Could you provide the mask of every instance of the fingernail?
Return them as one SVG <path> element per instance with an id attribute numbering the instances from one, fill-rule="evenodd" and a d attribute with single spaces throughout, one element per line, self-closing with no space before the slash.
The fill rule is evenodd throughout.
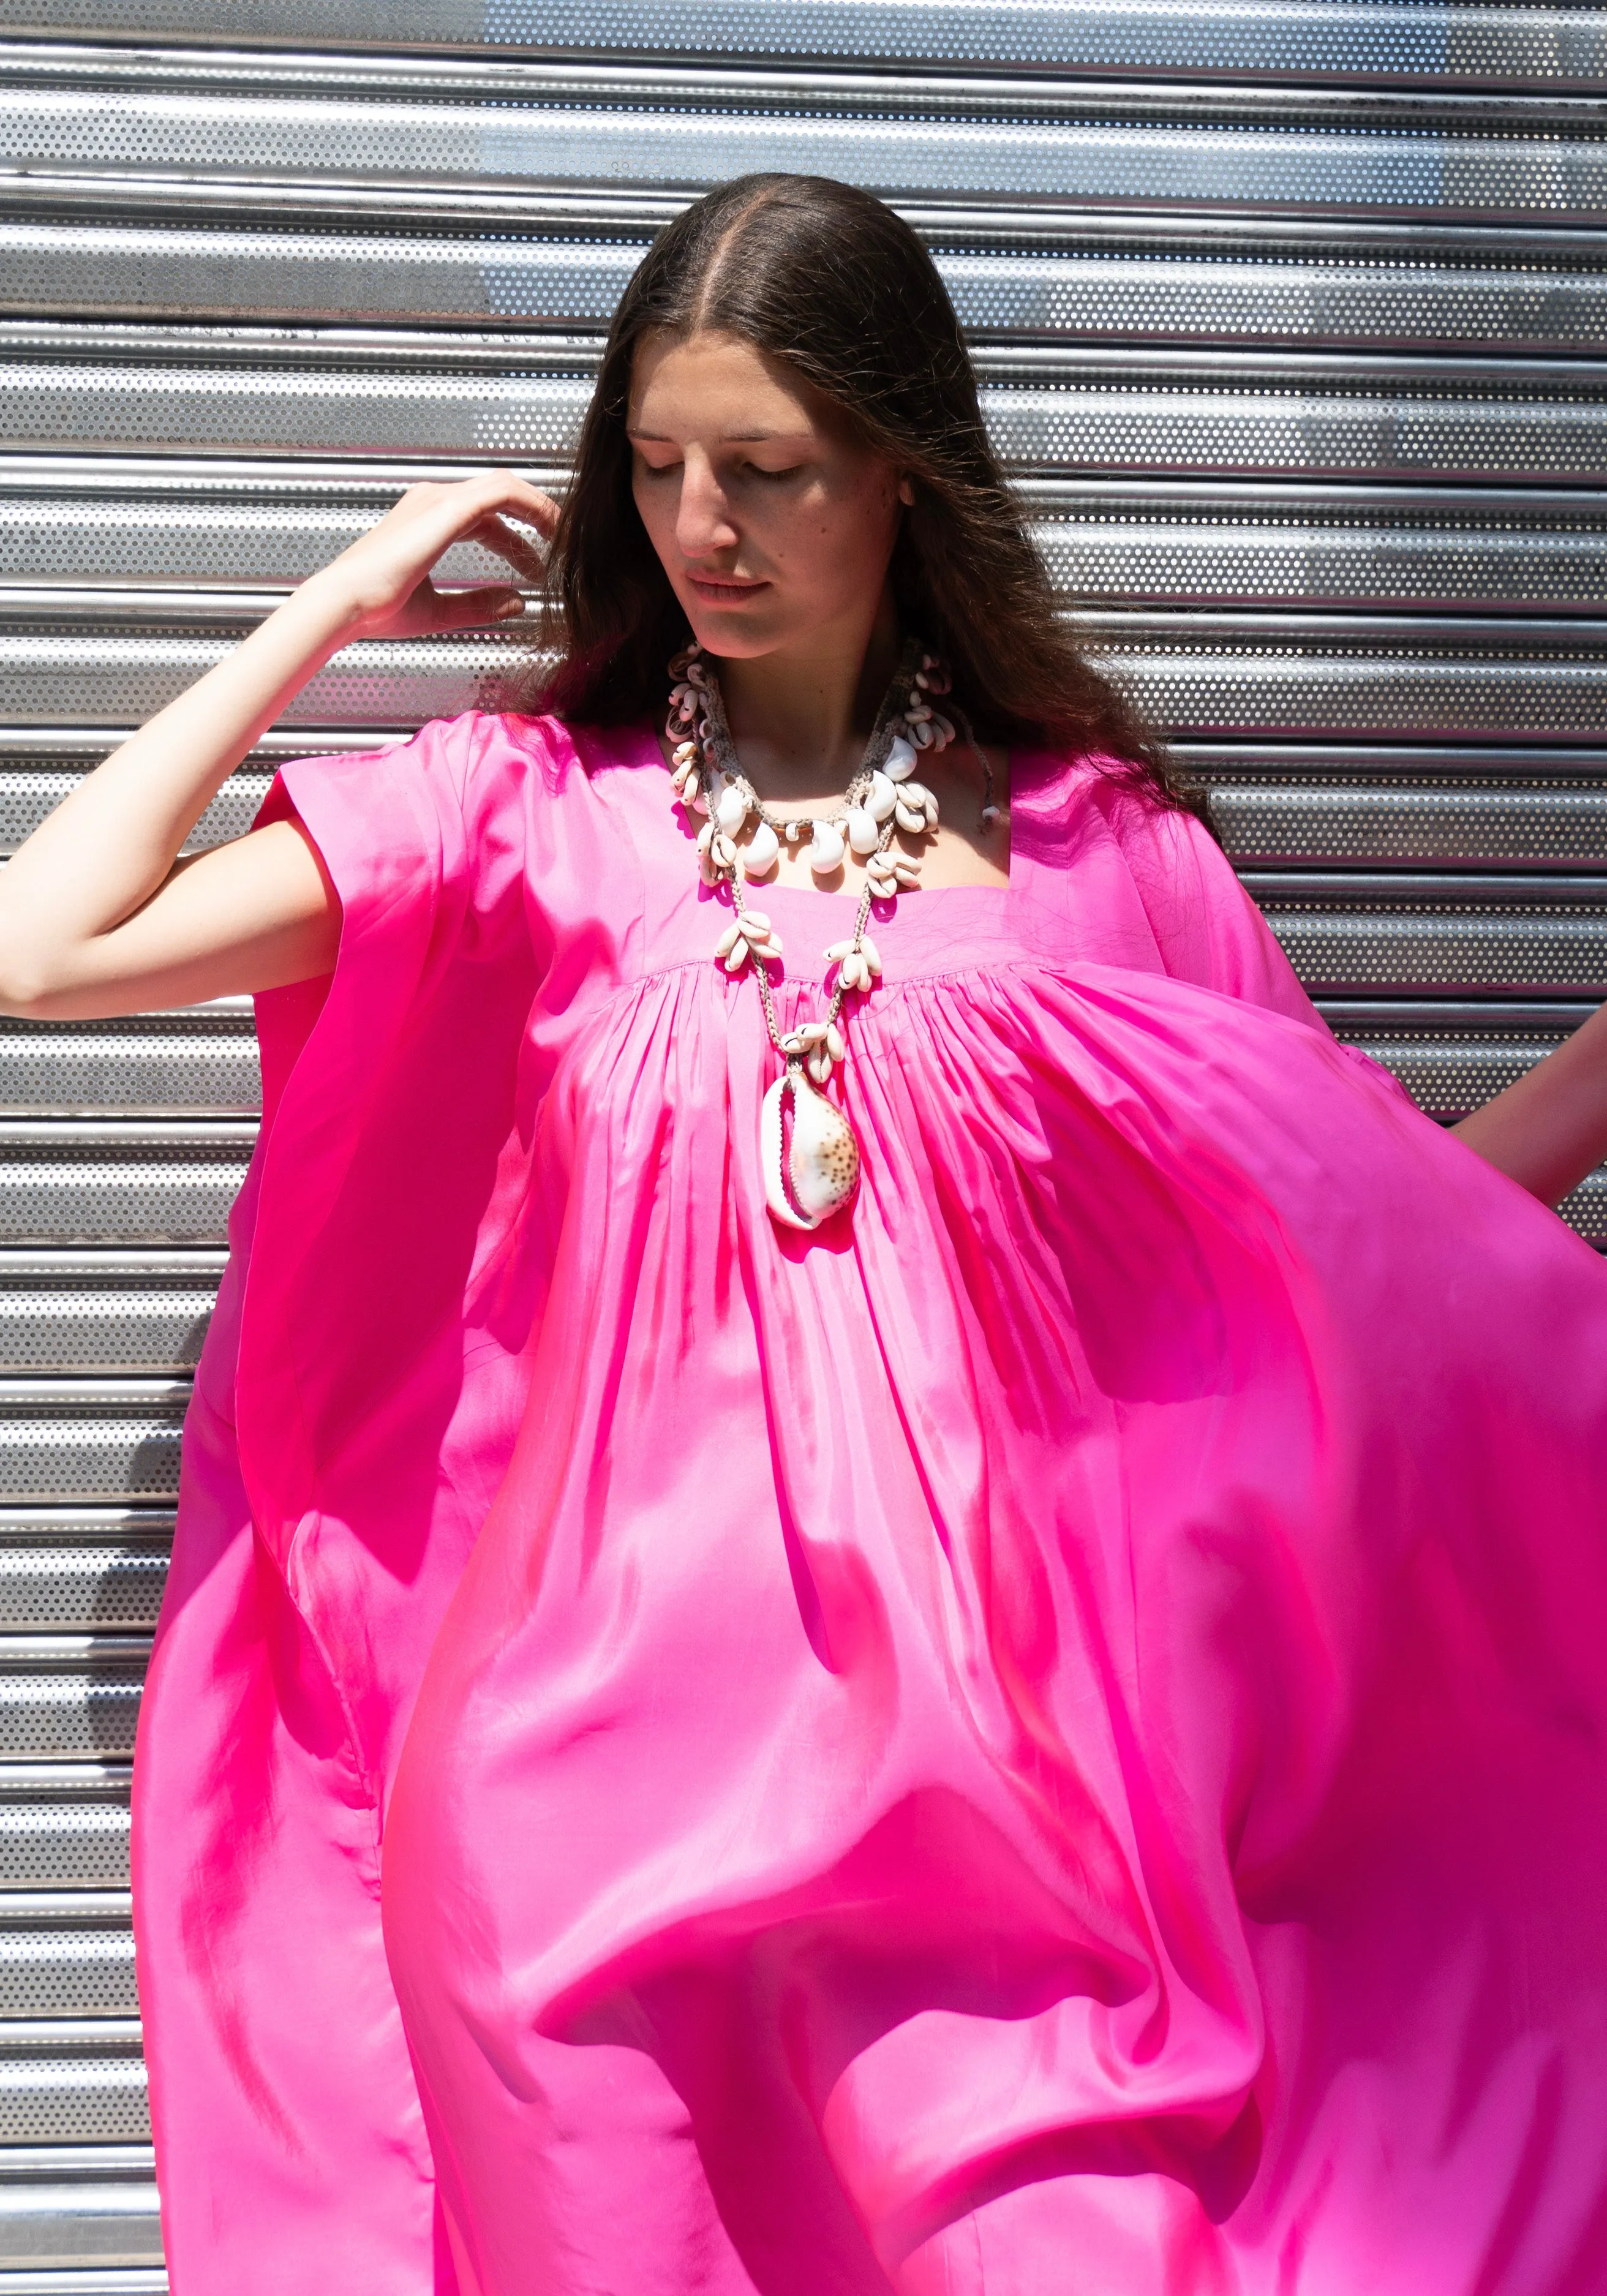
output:
<path id="1" fill-rule="evenodd" d="M 499 604 L 494 611 L 494 619 L 508 619 L 519 618 L 525 612 L 525 602 L 521 596 L 516 596 Z"/>

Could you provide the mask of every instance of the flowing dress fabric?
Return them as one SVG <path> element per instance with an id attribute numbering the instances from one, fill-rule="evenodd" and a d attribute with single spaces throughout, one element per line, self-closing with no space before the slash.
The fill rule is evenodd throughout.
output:
<path id="1" fill-rule="evenodd" d="M 856 1210 L 811 1237 L 774 1228 L 757 1167 L 758 1101 L 775 1070 L 753 983 L 711 963 L 724 909 L 701 885 L 651 737 L 471 716 L 387 753 L 287 767 L 269 809 L 299 815 L 345 904 L 333 981 L 261 999 L 266 1120 L 188 1429 L 179 1536 L 136 1763 L 136 1918 L 166 2227 L 177 2296 L 239 2296 L 316 2284 L 403 2296 L 1601 2296 L 1607 2249 L 1607 1270 L 1547 1212 L 1418 1114 L 1381 1071 L 1333 1043 L 1209 839 L 1076 760 L 1013 762 L 1011 886 L 916 894 L 876 930 L 884 977 L 850 1012 L 840 1091 L 865 1152 Z M 846 900 L 782 887 L 761 897 L 786 945 L 782 1020 L 814 1013 Z"/>

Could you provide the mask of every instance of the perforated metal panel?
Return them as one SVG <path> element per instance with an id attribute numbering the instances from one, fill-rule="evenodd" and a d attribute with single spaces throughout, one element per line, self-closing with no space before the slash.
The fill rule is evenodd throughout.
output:
<path id="1" fill-rule="evenodd" d="M 0 46 L 0 853 L 13 847 L 119 736 L 213 664 L 291 583 L 365 528 L 409 480 L 505 460 L 558 482 L 588 398 L 606 318 L 653 230 L 707 184 L 750 166 L 824 169 L 890 195 L 927 238 L 972 336 L 990 432 L 1021 487 L 1065 602 L 1111 668 L 1172 731 L 1232 856 L 1338 1031 L 1452 1122 L 1561 1042 L 1607 987 L 1607 20 L 1598 10 L 1371 0 L 403 0 L 367 12 L 330 0 L 12 0 Z M 261 1097 L 249 1004 L 106 1023 L 0 1023 L 0 2284 L 13 2296 L 153 2296 L 162 2277 L 127 1929 L 128 1760 L 142 1669 L 166 1573 L 183 1414 Z M 425 644 L 354 646 L 318 676 L 206 813 L 193 849 L 248 827 L 281 757 L 376 742 L 430 716 L 516 693 L 526 641 L 502 630 Z M 1579 1232 L 1607 1247 L 1607 1174 L 1563 1207 Z M 489 562 L 462 550 L 446 576 L 481 579 Z"/>

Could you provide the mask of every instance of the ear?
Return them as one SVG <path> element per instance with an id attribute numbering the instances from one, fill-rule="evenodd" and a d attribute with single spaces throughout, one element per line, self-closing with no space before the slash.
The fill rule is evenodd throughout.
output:
<path id="1" fill-rule="evenodd" d="M 906 474 L 899 477 L 897 489 L 898 500 L 906 506 L 913 505 L 915 497 L 912 479 Z"/>

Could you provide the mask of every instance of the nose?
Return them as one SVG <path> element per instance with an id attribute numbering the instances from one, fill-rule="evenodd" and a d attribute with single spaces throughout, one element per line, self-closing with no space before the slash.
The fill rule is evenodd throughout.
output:
<path id="1" fill-rule="evenodd" d="M 685 455 L 675 537 L 684 558 L 693 562 L 734 548 L 741 537 L 731 516 L 729 504 L 707 455 L 690 448 Z"/>

